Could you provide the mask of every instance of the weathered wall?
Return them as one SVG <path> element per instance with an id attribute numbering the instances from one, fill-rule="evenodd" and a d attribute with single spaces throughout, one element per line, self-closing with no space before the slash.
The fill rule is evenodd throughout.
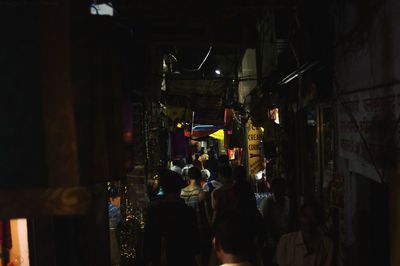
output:
<path id="1" fill-rule="evenodd" d="M 241 65 L 241 72 L 239 76 L 240 81 L 238 91 L 239 89 L 239 103 L 249 102 L 249 95 L 252 90 L 256 87 L 257 83 L 257 77 L 256 54 L 256 49 L 247 49 L 244 54 Z"/>
<path id="2" fill-rule="evenodd" d="M 394 251 L 400 250 L 400 234 L 397 230 L 400 226 L 399 172 L 397 168 L 400 145 L 399 141 L 400 93 L 400 52 L 396 45 L 400 40 L 400 31 L 397 26 L 400 22 L 400 2 L 393 0 L 380 1 L 376 0 L 347 2 L 339 1 L 334 10 L 336 15 L 335 82 L 337 95 L 338 159 L 338 172 L 345 177 L 347 236 L 348 247 L 355 246 L 359 254 L 363 253 L 366 258 L 370 258 L 368 263 L 374 263 L 374 259 L 378 256 L 384 256 L 385 250 L 374 254 L 370 254 L 368 245 L 362 247 L 364 242 L 375 245 L 380 242 L 384 243 L 385 239 L 384 234 L 388 224 L 383 224 L 376 219 L 376 224 L 370 213 L 381 217 L 380 221 L 385 221 L 386 196 L 389 196 L 389 211 L 391 246 L 391 265 L 400 265 L 400 253 Z M 369 239 L 360 240 L 359 221 L 369 225 L 369 229 L 380 232 L 380 236 L 367 231 Z M 369 204 L 383 200 L 381 206 L 373 206 Z"/>

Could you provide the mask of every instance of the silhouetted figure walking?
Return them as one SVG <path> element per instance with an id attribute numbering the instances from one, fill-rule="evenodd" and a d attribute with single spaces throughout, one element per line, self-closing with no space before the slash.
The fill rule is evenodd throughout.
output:
<path id="1" fill-rule="evenodd" d="M 199 241 L 198 230 L 195 211 L 190 206 L 189 208 L 180 197 L 181 187 L 181 176 L 170 170 L 165 170 L 160 176 L 160 184 L 165 195 L 163 199 L 152 202 L 148 209 L 146 220 L 144 243 L 145 251 L 145 258 L 148 265 L 157 266 L 196 265 L 196 260 L 199 260 Z"/>

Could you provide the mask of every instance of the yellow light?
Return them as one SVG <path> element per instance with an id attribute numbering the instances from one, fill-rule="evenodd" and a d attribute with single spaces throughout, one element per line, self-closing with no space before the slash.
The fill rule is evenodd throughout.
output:
<path id="1" fill-rule="evenodd" d="M 221 129 L 217 131 L 211 134 L 210 133 L 210 137 L 212 137 L 216 139 L 223 140 L 224 138 L 224 130 Z"/>
<path id="2" fill-rule="evenodd" d="M 177 128 L 182 128 L 182 124 L 180 123 L 178 123 L 177 126 Z"/>

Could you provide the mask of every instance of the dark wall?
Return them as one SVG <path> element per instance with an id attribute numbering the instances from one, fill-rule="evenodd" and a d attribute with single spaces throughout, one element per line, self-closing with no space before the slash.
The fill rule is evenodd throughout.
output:
<path id="1" fill-rule="evenodd" d="M 360 175 L 354 174 L 355 194 L 354 201 L 355 210 L 351 219 L 353 232 L 355 240 L 349 248 L 346 258 L 346 265 L 361 265 L 365 266 L 382 265 L 389 265 L 389 251 L 387 201 L 387 193 L 382 185 L 370 179 Z"/>
<path id="2" fill-rule="evenodd" d="M 39 11 L 38 7 L 5 1 L 0 7 L 0 34 L 1 38 L 0 47 L 0 145 L 0 186 L 4 187 L 17 186 L 38 186 L 45 185 L 47 181 L 47 174 L 44 135 L 44 129 L 42 115 L 42 97 L 40 85 L 40 56 Z"/>

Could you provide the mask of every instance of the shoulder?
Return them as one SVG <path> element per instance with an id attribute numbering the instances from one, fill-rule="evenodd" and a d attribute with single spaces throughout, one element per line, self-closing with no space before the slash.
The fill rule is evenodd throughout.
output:
<path id="1" fill-rule="evenodd" d="M 190 192 L 190 189 L 188 187 L 184 187 L 186 188 L 181 189 L 181 193 L 185 193 Z"/>
<path id="2" fill-rule="evenodd" d="M 222 183 L 217 180 L 213 179 L 215 180 L 212 180 L 210 181 L 211 185 L 215 187 L 216 188 L 218 188 L 222 187 Z"/>

